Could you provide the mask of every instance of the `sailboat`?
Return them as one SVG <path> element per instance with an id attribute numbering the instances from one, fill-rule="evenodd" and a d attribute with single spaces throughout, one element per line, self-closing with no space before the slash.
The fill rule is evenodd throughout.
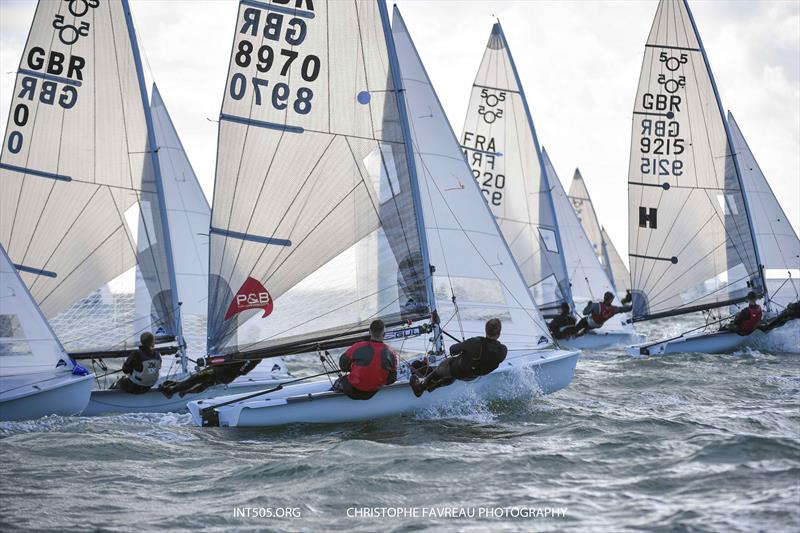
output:
<path id="1" fill-rule="evenodd" d="M 49 414 L 66 415 L 80 414 L 87 404 L 94 377 L 86 372 L 81 375 L 76 365 L 63 348 L 46 321 L 2 246 L 0 244 L 0 421 L 36 419 Z"/>
<path id="2" fill-rule="evenodd" d="M 569 198 L 585 232 L 599 261 L 602 265 L 608 278 L 612 283 L 617 294 L 626 295 L 630 290 L 630 275 L 626 266 L 606 231 L 599 221 L 586 185 L 580 170 L 576 168 L 569 191 Z"/>
<path id="3" fill-rule="evenodd" d="M 582 311 L 588 302 L 602 300 L 605 291 L 615 292 L 613 284 L 596 257 L 591 244 L 577 218 L 551 162 L 539 143 L 525 96 L 510 50 L 499 21 L 494 25 L 473 86 L 461 141 L 463 151 L 508 243 L 538 306 L 548 319 L 557 315 L 563 302 L 568 303 L 573 311 Z M 621 314 L 613 317 L 600 328 L 576 338 L 558 341 L 561 346 L 594 349 L 635 342 L 639 337 Z"/>
<path id="4" fill-rule="evenodd" d="M 642 70 L 634 108 L 629 177 L 630 262 L 633 300 L 633 320 L 638 321 L 675 316 L 727 307 L 744 301 L 748 292 L 753 291 L 769 300 L 769 289 L 764 280 L 764 260 L 758 240 L 782 238 L 768 225 L 757 231 L 753 221 L 753 193 L 748 191 L 742 169 L 741 148 L 736 149 L 705 52 L 689 7 L 685 0 L 661 0 L 646 44 Z M 674 338 L 632 347 L 629 351 L 636 356 L 683 352 L 717 353 L 732 350 L 746 342 L 749 337 L 726 331 L 694 331 Z M 755 179 L 756 172 L 749 171 L 749 180 Z"/>
<path id="5" fill-rule="evenodd" d="M 290 11 L 302 23 L 304 42 L 294 49 L 306 67 L 283 75 L 277 65 L 255 72 L 259 65 L 233 55 L 221 117 L 211 241 L 211 267 L 219 282 L 221 297 L 212 299 L 208 322 L 220 324 L 216 347 L 233 359 L 317 351 L 321 354 L 364 338 L 370 320 L 381 317 L 392 328 L 388 337 L 401 356 L 397 382 L 382 389 L 369 401 L 354 401 L 332 389 L 328 380 L 283 387 L 252 398 L 239 395 L 188 404 L 196 424 L 230 426 L 269 426 L 290 423 L 336 423 L 404 414 L 445 404 L 469 394 L 487 397 L 507 392 L 507 382 L 527 369 L 543 394 L 568 386 L 580 352 L 553 349 L 552 340 L 510 252 L 482 198 L 397 8 L 391 29 L 386 3 L 382 2 L 314 2 L 313 9 Z M 509 356 L 496 371 L 470 382 L 459 382 L 417 399 L 409 387 L 412 363 L 423 358 L 433 367 L 442 360 L 445 340 L 482 334 L 485 319 L 501 316 Z M 234 50 L 250 49 L 248 22 L 285 10 L 269 4 L 240 4 Z M 251 306 L 258 313 L 241 316 L 231 295 L 256 286 L 271 298 Z M 229 339 L 226 320 L 260 321 L 261 340 Z M 275 99 L 257 96 L 256 87 L 275 87 Z M 281 37 L 280 47 L 291 43 L 294 33 Z M 234 266 L 250 277 L 230 275 Z M 327 38 L 336 29 L 336 42 Z"/>
<path id="6" fill-rule="evenodd" d="M 183 353 L 185 345 L 172 238 L 168 221 L 166 197 L 161 158 L 169 152 L 149 148 L 158 145 L 136 38 L 127 1 L 99 3 L 39 2 L 18 72 L 0 164 L 0 241 L 62 344 L 73 357 L 95 361 L 130 354 L 143 331 L 152 330 L 168 352 Z M 173 409 L 161 395 L 159 407 L 147 404 L 144 410 Z M 142 402 L 154 396 L 147 394 L 135 399 Z M 113 405 L 114 409 L 130 409 L 130 405 Z M 103 398 L 102 390 L 93 396 Z"/>

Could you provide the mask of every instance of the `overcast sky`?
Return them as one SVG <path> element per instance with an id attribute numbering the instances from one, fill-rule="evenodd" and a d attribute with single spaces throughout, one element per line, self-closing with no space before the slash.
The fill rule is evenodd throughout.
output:
<path id="1" fill-rule="evenodd" d="M 627 251 L 627 179 L 631 117 L 645 41 L 656 10 L 657 1 L 453 1 L 397 0 L 399 6 L 457 135 L 461 132 L 471 87 L 495 16 L 500 18 L 522 79 L 540 141 L 546 147 L 564 185 L 568 188 L 575 166 L 580 167 L 595 202 L 598 215 L 622 254 Z M 697 0 L 690 2 L 716 78 L 724 106 L 733 112 L 757 159 L 797 231 L 800 223 L 800 1 Z M 210 197 L 213 185 L 217 127 L 211 120 L 219 115 L 238 4 L 229 0 L 131 0 L 134 17 L 149 67 L 177 127 L 206 194 Z M 0 0 L 0 123 L 6 124 L 15 74 L 36 4 L 30 0 Z"/>

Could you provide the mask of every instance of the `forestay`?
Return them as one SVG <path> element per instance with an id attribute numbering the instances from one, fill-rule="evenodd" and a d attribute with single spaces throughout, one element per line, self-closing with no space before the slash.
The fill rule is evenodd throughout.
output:
<path id="1" fill-rule="evenodd" d="M 603 243 L 605 247 L 613 277 L 613 281 L 618 294 L 623 294 L 631 290 L 630 275 L 628 269 L 605 229 L 602 229 Z"/>
<path id="2" fill-rule="evenodd" d="M 718 97 L 708 64 L 687 5 L 683 0 L 661 0 L 647 41 L 633 115 L 629 176 L 630 264 L 633 289 L 634 319 L 656 318 L 716 307 L 741 300 L 749 290 L 763 291 L 746 205 Z"/>
<path id="3" fill-rule="evenodd" d="M 378 2 L 306 1 L 270 3 L 248 0 L 240 3 L 220 120 L 218 156 L 210 236 L 209 325 L 209 350 L 213 352 L 247 351 L 267 356 L 314 347 L 316 342 L 354 332 L 363 333 L 372 319 L 381 318 L 390 324 L 427 317 L 431 311 L 430 282 L 414 199 L 395 87 L 390 70 L 385 29 Z M 355 259 L 370 256 L 366 264 Z"/>
<path id="4" fill-rule="evenodd" d="M 503 342 L 511 349 L 531 349 L 551 344 L 550 335 L 475 180 L 471 170 L 465 161 L 460 147 L 398 9 L 394 8 L 392 28 L 402 77 L 403 92 L 407 105 L 416 172 L 419 182 L 430 261 L 435 268 L 433 278 L 438 309 L 445 329 L 464 338 L 483 335 L 485 320 L 496 316 L 503 321 Z"/>
<path id="5" fill-rule="evenodd" d="M 155 84 L 152 88 L 151 111 L 163 186 L 168 225 L 170 231 L 175 270 L 176 288 L 180 307 L 182 331 L 190 355 L 205 355 L 206 341 L 206 323 L 208 303 L 208 233 L 210 222 L 210 207 L 196 176 L 166 107 Z"/>
<path id="6" fill-rule="evenodd" d="M 558 223 L 558 228 L 563 246 L 563 253 L 570 282 L 574 308 L 579 312 L 583 310 L 588 302 L 602 301 L 605 291 L 615 293 L 613 285 L 594 253 L 593 248 L 577 216 L 546 151 L 542 149 L 547 180 L 551 187 L 550 191 Z M 622 315 L 617 315 L 603 325 L 606 330 L 624 327 Z M 618 300 L 614 303 L 619 304 Z"/>
<path id="7" fill-rule="evenodd" d="M 755 235 L 767 287 L 767 300 L 769 304 L 776 304 L 774 311 L 779 312 L 789 303 L 800 300 L 800 240 L 768 183 L 732 114 L 728 111 L 728 123 L 751 213 Z"/>
<path id="8" fill-rule="evenodd" d="M 521 271 L 540 309 L 545 313 L 554 312 L 562 301 L 570 301 L 571 297 L 552 203 L 537 138 L 512 58 L 500 26 L 497 22 L 493 28 L 473 86 L 461 141 L 465 155 Z"/>
<path id="9" fill-rule="evenodd" d="M 68 315 L 60 332 L 76 348 L 86 348 L 88 337 L 106 347 L 135 338 L 141 330 L 153 327 L 172 335 L 178 330 L 165 245 L 169 237 L 161 221 L 162 209 L 153 155 L 148 140 L 148 111 L 136 41 L 126 1 L 68 2 L 39 2 L 17 74 L 0 165 L 0 240 L 48 320 Z M 136 271 L 143 278 L 155 323 L 132 324 L 132 304 L 121 310 L 117 301 L 103 302 L 103 294 L 109 295 L 108 282 L 116 282 L 113 290 L 132 293 Z M 97 321 L 98 308 L 105 314 L 127 317 L 120 321 L 105 316 Z"/>
<path id="10" fill-rule="evenodd" d="M 73 369 L 73 363 L 65 352 L 46 321 L 2 246 L 0 244 L 0 377 L 23 375 L 54 370 L 59 366 L 68 369 Z"/>

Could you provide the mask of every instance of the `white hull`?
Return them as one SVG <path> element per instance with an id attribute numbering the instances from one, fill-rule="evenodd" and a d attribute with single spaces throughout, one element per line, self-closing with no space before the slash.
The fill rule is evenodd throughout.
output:
<path id="1" fill-rule="evenodd" d="M 224 394 L 242 394 L 255 392 L 276 386 L 283 382 L 294 378 L 289 374 L 248 377 L 244 376 L 227 385 L 215 385 L 200 393 L 188 394 L 182 397 L 175 393 L 170 400 L 162 393 L 155 388 L 143 394 L 132 394 L 119 390 L 96 390 L 91 392 L 91 398 L 88 405 L 82 414 L 86 416 L 94 416 L 106 414 L 137 413 L 143 412 L 150 413 L 185 412 L 189 401 L 211 398 Z"/>
<path id="2" fill-rule="evenodd" d="M 30 420 L 53 414 L 67 416 L 80 414 L 87 405 L 94 379 L 94 375 L 76 376 L 67 371 L 42 375 L 40 374 L 4 377 L 0 378 L 0 421 Z"/>
<path id="3" fill-rule="evenodd" d="M 441 406 L 467 396 L 477 396 L 487 399 L 503 396 L 513 382 L 514 375 L 526 371 L 531 373 L 541 394 L 548 394 L 566 387 L 571 382 L 580 351 L 543 350 L 542 351 L 510 352 L 499 368 L 490 374 L 468 382 L 461 381 L 425 394 L 420 398 L 415 397 L 409 385 L 407 375 L 401 377 L 396 383 L 381 390 L 369 400 L 364 401 L 352 400 L 340 393 L 331 392 L 328 380 L 289 386 L 274 393 L 218 408 L 219 426 L 255 427 L 274 426 L 295 423 L 338 423 L 368 420 L 411 413 Z M 203 425 L 201 409 L 235 399 L 236 396 L 215 398 L 211 401 L 190 402 L 188 406 L 196 425 Z"/>
<path id="4" fill-rule="evenodd" d="M 702 333 L 686 335 L 658 342 L 633 346 L 628 349 L 629 354 L 633 356 L 652 355 L 660 355 L 678 353 L 707 353 L 711 354 L 731 352 L 747 342 L 755 335 L 761 335 L 760 331 L 744 337 L 731 332 L 715 332 L 713 333 Z"/>
<path id="5" fill-rule="evenodd" d="M 604 332 L 600 329 L 591 331 L 581 336 L 569 339 L 557 340 L 558 344 L 564 348 L 586 350 L 596 350 L 609 348 L 617 346 L 626 346 L 635 343 L 644 342 L 645 336 L 634 332 Z"/>

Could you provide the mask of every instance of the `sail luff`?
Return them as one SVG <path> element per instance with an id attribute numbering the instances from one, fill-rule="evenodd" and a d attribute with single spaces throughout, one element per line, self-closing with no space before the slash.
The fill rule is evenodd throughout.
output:
<path id="1" fill-rule="evenodd" d="M 378 5 L 388 52 L 390 70 L 393 80 L 393 87 L 396 98 L 404 141 L 404 145 L 408 169 L 410 174 L 411 195 L 415 206 L 416 224 L 419 237 L 420 249 L 423 261 L 423 276 L 429 304 L 432 314 L 436 309 L 436 303 L 424 221 L 423 216 L 416 165 L 407 113 L 407 109 L 403 89 L 403 83 L 386 3 L 386 0 L 378 0 Z M 437 341 L 441 343 L 441 336 L 436 334 Z"/>
<path id="2" fill-rule="evenodd" d="M 691 10 L 688 4 L 688 0 L 681 0 L 684 4 L 702 55 L 707 72 L 711 82 L 717 105 L 724 128 L 728 144 L 731 149 L 732 158 L 739 186 L 742 192 L 745 213 L 746 213 L 750 235 L 753 245 L 757 267 L 763 289 L 766 291 L 766 282 L 763 271 L 763 264 L 761 260 L 756 237 L 751 216 L 751 210 L 742 179 L 737 156 L 735 151 L 729 126 L 726 118 L 717 86 L 707 55 L 702 39 L 698 30 Z"/>
<path id="3" fill-rule="evenodd" d="M 146 87 L 141 57 L 129 3 L 129 0 L 121 0 L 125 17 L 139 85 L 139 89 L 147 132 L 147 140 L 153 167 L 154 177 L 159 204 L 159 210 L 164 241 L 164 251 L 167 264 L 170 286 L 170 294 L 172 307 L 170 313 L 175 330 L 175 334 L 181 347 L 181 358 L 185 367 L 185 354 L 178 297 L 172 245 L 168 221 L 162 176 L 158 155 L 150 104 Z"/>
<path id="4" fill-rule="evenodd" d="M 501 25 L 499 21 L 495 24 L 504 47 L 517 85 L 527 120 L 529 129 L 532 136 L 536 151 L 542 179 L 546 185 L 547 190 L 545 194 L 548 200 L 551 211 L 555 214 L 555 209 L 553 200 L 551 195 L 552 187 L 547 176 L 542 152 L 532 118 L 526 96 L 509 46 Z M 565 273 L 564 282 L 565 287 L 562 287 L 562 291 L 570 306 L 574 308 L 574 302 L 565 258 L 563 253 L 564 249 L 562 242 L 558 224 L 556 224 L 554 231 L 558 248 L 562 252 L 559 253 L 562 270 Z"/>

